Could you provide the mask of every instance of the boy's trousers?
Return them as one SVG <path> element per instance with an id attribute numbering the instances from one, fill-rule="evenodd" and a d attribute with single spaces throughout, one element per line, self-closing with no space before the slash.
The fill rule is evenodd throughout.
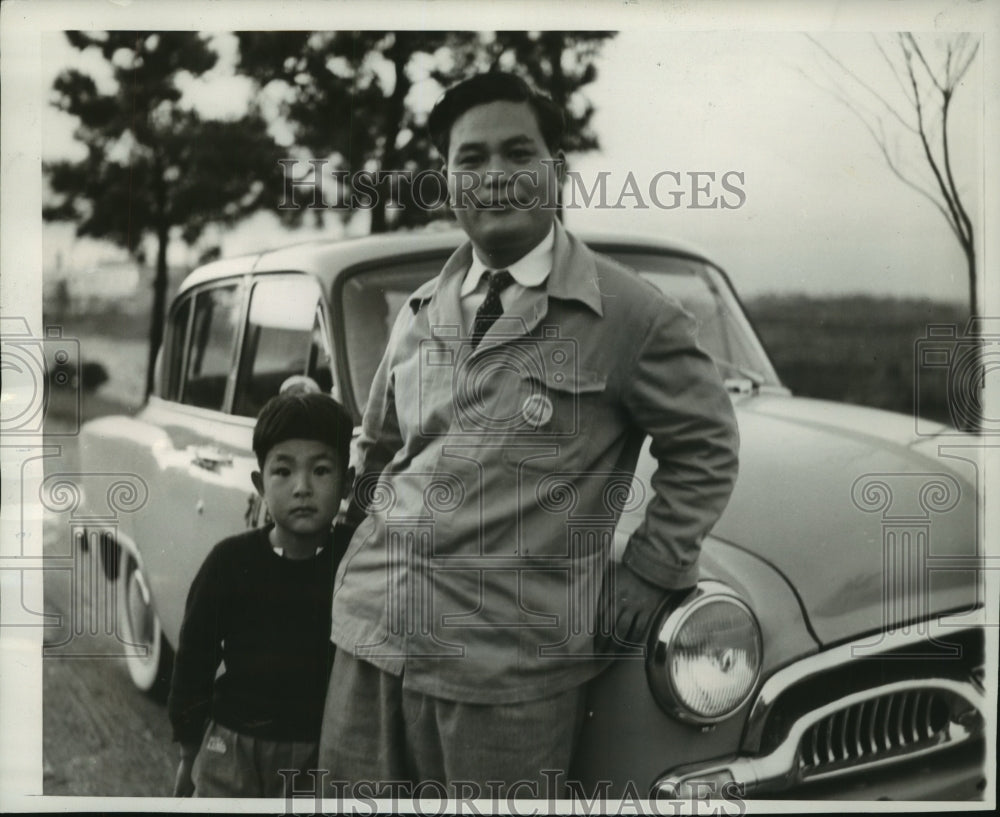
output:
<path id="1" fill-rule="evenodd" d="M 192 773 L 196 797 L 286 797 L 286 786 L 289 791 L 314 785 L 312 776 L 303 773 L 316 767 L 317 743 L 277 741 L 254 737 L 235 732 L 210 720 L 193 766 Z"/>
<path id="2" fill-rule="evenodd" d="M 414 787 L 428 780 L 445 785 L 448 796 L 462 798 L 501 796 L 531 798 L 560 797 L 583 718 L 585 684 L 547 698 L 519 703 L 495 705 L 474 704 L 447 700 L 404 689 L 402 678 L 388 673 L 340 648 L 334 660 L 321 731 L 318 766 L 324 776 L 328 793 L 333 785 L 349 796 L 352 783 L 385 781 L 402 782 Z M 424 796 L 434 796 L 435 789 L 423 791 Z"/>

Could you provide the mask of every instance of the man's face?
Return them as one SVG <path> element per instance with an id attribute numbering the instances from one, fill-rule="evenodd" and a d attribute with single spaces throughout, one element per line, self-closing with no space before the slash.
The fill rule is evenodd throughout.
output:
<path id="1" fill-rule="evenodd" d="M 562 154 L 552 157 L 545 143 L 532 108 L 525 102 L 495 101 L 472 108 L 459 117 L 452 126 L 446 167 L 451 201 L 459 224 L 488 263 L 499 265 L 512 263 L 538 244 L 549 231 L 556 211 L 558 181 L 562 167 Z"/>

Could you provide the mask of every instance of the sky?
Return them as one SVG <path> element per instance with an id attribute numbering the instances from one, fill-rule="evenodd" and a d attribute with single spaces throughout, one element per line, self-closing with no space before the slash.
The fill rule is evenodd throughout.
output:
<path id="1" fill-rule="evenodd" d="M 799 31 L 735 30 L 667 30 L 655 27 L 626 27 L 603 48 L 596 81 L 585 91 L 597 110 L 593 122 L 602 150 L 570 158 L 570 166 L 589 189 L 603 173 L 612 205 L 634 177 L 640 197 L 625 195 L 619 209 L 587 207 L 566 211 L 568 228 L 669 237 L 696 246 L 727 270 L 742 295 L 797 291 L 815 294 L 868 293 L 967 302 L 968 292 L 964 257 L 942 214 L 892 175 L 863 123 L 827 90 L 835 73 L 815 44 Z M 982 223 L 984 185 L 983 58 L 980 54 L 956 96 L 950 129 L 957 177 L 975 223 Z M 224 57 L 210 76 L 185 84 L 185 99 L 207 115 L 238 116 L 251 92 L 248 82 L 231 74 L 236 38 L 221 34 L 214 39 Z M 898 91 L 867 31 L 816 33 L 822 44 L 889 97 Z M 103 244 L 74 240 L 70 224 L 43 228 L 45 269 L 85 267 L 121 253 Z M 210 234 L 228 255 L 299 240 L 318 234 L 312 227 L 290 232 L 262 214 L 238 228 Z M 69 65 L 99 71 L 101 61 L 75 51 L 57 31 L 42 36 L 42 97 L 59 71 Z M 43 105 L 43 158 L 79 155 L 71 118 Z M 197 254 L 177 243 L 170 254 L 173 264 L 192 263 Z M 673 210 L 656 206 L 647 193 L 653 181 L 661 203 L 680 202 Z M 921 173 L 924 167 L 914 142 L 907 154 Z M 717 198 L 735 207 L 695 208 Z M 723 176 L 743 194 L 739 197 L 720 186 Z M 340 228 L 331 220 L 321 234 L 336 237 Z"/>
<path id="2" fill-rule="evenodd" d="M 892 176 L 869 133 L 848 109 L 817 84 L 827 76 L 819 50 L 801 33 L 693 32 L 630 32 L 608 47 L 594 99 L 599 106 L 595 122 L 605 157 L 623 157 L 639 176 L 649 178 L 659 169 L 744 173 L 746 202 L 740 208 L 612 211 L 607 220 L 616 228 L 671 235 L 696 243 L 726 268 L 741 291 L 871 292 L 964 300 L 966 289 L 964 256 L 939 211 Z M 978 74 L 956 98 L 952 135 L 969 206 L 980 211 L 982 141 L 976 106 L 982 99 Z M 820 37 L 836 53 L 891 92 L 893 84 L 867 33 Z M 577 163 L 583 174 L 607 159 L 588 155 Z M 574 220 L 590 225 L 601 214 L 590 212 Z"/>

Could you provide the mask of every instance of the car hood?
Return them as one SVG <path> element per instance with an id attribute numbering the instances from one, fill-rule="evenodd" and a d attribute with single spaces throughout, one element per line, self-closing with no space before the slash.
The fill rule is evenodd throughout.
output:
<path id="1" fill-rule="evenodd" d="M 751 552 L 780 571 L 798 596 L 814 636 L 824 646 L 888 628 L 909 624 L 941 612 L 967 609 L 977 604 L 977 461 L 971 439 L 937 426 L 938 436 L 917 436 L 913 418 L 872 409 L 780 395 L 756 395 L 736 401 L 741 437 L 740 474 L 730 503 L 713 531 L 713 536 Z"/>

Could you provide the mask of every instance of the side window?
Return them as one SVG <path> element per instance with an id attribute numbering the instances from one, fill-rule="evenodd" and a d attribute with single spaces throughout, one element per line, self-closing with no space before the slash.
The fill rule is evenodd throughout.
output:
<path id="1" fill-rule="evenodd" d="M 192 299 L 188 297 L 177 306 L 171 315 L 168 326 L 168 341 L 164 350 L 166 357 L 165 363 L 166 368 L 163 374 L 162 387 L 160 396 L 168 400 L 178 400 L 180 395 L 185 351 Z"/>
<path id="2" fill-rule="evenodd" d="M 236 415 L 254 417 L 266 401 L 278 392 L 283 381 L 294 375 L 310 375 L 328 392 L 332 384 L 329 359 L 323 337 L 318 305 L 321 293 L 319 286 L 313 278 L 302 275 L 290 276 L 263 277 L 256 281 L 251 292 L 248 320 L 244 339 L 233 411 Z"/>
<path id="3" fill-rule="evenodd" d="M 224 406 L 227 382 L 232 368 L 240 315 L 240 290 L 237 283 L 201 291 L 196 295 L 181 401 L 188 405 L 217 410 L 221 410 Z"/>

